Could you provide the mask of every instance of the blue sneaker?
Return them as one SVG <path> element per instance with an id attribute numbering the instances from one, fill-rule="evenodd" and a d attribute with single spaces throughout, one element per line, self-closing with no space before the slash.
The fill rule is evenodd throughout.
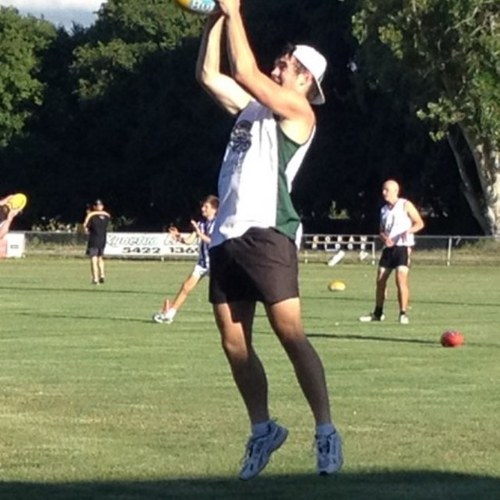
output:
<path id="1" fill-rule="evenodd" d="M 272 453 L 278 449 L 285 441 L 288 435 L 288 430 L 271 420 L 268 433 L 262 436 L 255 437 L 251 436 L 247 444 L 242 468 L 239 474 L 239 478 L 243 480 L 249 480 L 256 476 L 265 468 L 269 461 Z"/>
<path id="2" fill-rule="evenodd" d="M 341 439 L 339 433 L 335 431 L 331 434 L 326 436 L 316 436 L 317 466 L 317 471 L 319 475 L 329 475 L 339 471 L 341 469 L 343 462 Z"/>

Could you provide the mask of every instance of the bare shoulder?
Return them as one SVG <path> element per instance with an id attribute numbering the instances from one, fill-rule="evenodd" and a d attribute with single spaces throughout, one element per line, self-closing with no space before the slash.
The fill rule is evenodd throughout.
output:
<path id="1" fill-rule="evenodd" d="M 406 199 L 405 201 L 405 205 L 404 206 L 406 211 L 409 212 L 417 211 L 416 206 L 411 201 Z"/>
<path id="2" fill-rule="evenodd" d="M 298 113 L 292 117 L 282 118 L 280 121 L 280 126 L 285 135 L 298 144 L 305 144 L 310 138 L 316 126 L 316 117 L 314 111 L 306 99 Z"/>
<path id="3" fill-rule="evenodd" d="M 407 200 L 405 204 L 405 210 L 408 216 L 412 221 L 414 223 L 419 224 L 421 228 L 424 226 L 423 220 L 418 210 L 415 206 L 411 201 Z"/>

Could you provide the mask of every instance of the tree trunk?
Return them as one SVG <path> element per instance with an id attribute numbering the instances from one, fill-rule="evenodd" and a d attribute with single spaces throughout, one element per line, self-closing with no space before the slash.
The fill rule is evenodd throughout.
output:
<path id="1" fill-rule="evenodd" d="M 490 234 L 490 226 L 479 199 L 472 183 L 457 142 L 457 140 L 453 133 L 450 130 L 447 134 L 447 139 L 454 156 L 462 182 L 461 189 L 474 217 L 477 221 L 485 234 Z"/>
<path id="2" fill-rule="evenodd" d="M 457 149 L 456 144 L 450 134 L 448 134 L 448 141 L 453 151 L 464 186 L 466 198 L 470 206 L 474 216 L 478 221 L 485 234 L 500 238 L 500 152 L 487 140 L 482 140 L 475 136 L 462 122 L 459 126 L 473 157 L 481 187 L 481 196 L 479 200 L 472 190 L 471 185 L 462 160 Z"/>

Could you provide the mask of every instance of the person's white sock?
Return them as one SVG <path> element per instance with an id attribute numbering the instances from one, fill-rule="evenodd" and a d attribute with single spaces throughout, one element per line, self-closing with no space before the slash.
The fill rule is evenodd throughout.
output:
<path id="1" fill-rule="evenodd" d="M 174 308 L 169 308 L 165 315 L 165 318 L 173 320 L 176 314 L 177 310 Z"/>

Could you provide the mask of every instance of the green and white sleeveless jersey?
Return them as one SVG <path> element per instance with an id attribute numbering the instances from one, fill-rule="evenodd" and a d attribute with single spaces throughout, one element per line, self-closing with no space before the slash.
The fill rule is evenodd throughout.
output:
<path id="1" fill-rule="evenodd" d="M 295 241 L 300 224 L 300 219 L 293 206 L 290 195 L 293 180 L 313 139 L 314 131 L 304 145 L 298 145 L 284 135 L 270 109 L 253 100 L 240 114 L 232 130 L 222 163 L 218 183 L 219 205 L 215 226 L 211 240 L 211 247 L 216 246 L 228 239 L 242 236 L 250 227 L 275 228 Z"/>

